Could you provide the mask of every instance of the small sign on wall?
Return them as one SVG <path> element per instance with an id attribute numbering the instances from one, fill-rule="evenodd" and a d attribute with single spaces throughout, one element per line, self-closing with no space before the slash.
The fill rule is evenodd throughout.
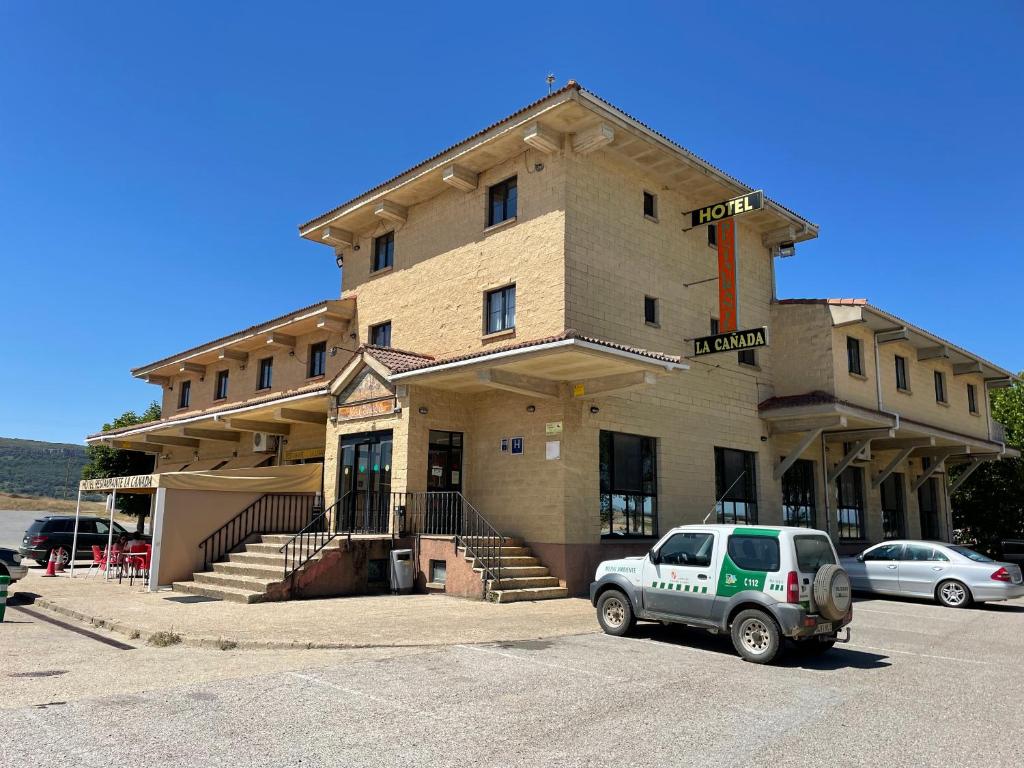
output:
<path id="1" fill-rule="evenodd" d="M 547 441 L 546 444 L 545 456 L 546 460 L 558 460 L 560 457 L 560 441 Z"/>
<path id="2" fill-rule="evenodd" d="M 509 453 L 509 438 L 503 436 L 500 441 L 500 453 Z"/>
<path id="3" fill-rule="evenodd" d="M 513 455 L 522 455 L 524 452 L 524 441 L 523 437 L 513 437 L 510 439 L 511 453 Z"/>
<path id="4" fill-rule="evenodd" d="M 546 423 L 546 435 L 552 435 L 561 434 L 563 430 L 563 423 L 560 421 L 556 422 L 550 422 Z"/>

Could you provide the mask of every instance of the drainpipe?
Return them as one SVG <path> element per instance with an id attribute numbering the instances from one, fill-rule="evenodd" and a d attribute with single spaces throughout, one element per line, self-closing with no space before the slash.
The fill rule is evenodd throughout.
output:
<path id="1" fill-rule="evenodd" d="M 877 405 L 878 410 L 883 413 L 894 417 L 895 421 L 894 429 L 898 431 L 900 427 L 900 414 L 897 412 L 885 410 L 883 403 L 880 370 L 880 354 L 879 345 L 877 337 L 879 332 L 875 331 L 873 334 L 873 339 L 875 370 Z"/>

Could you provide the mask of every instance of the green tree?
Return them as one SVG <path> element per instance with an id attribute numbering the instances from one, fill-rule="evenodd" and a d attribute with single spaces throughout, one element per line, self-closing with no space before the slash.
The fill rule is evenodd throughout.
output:
<path id="1" fill-rule="evenodd" d="M 983 463 L 965 482 L 952 497 L 954 526 L 962 531 L 963 539 L 979 542 L 984 548 L 993 549 L 1000 539 L 1024 537 L 1024 459 L 1013 458 Z M 1005 426 L 1007 447 L 1024 451 L 1024 385 L 1018 380 L 1010 387 L 994 390 L 991 394 L 991 409 L 993 418 Z"/>
<path id="2" fill-rule="evenodd" d="M 86 449 L 88 463 L 82 469 L 82 479 L 92 479 L 147 474 L 154 469 L 154 459 L 152 455 L 134 451 L 123 450 L 104 445 L 93 445 Z M 149 512 L 151 496 L 142 494 L 117 494 L 117 508 L 125 514 L 136 517 L 136 529 L 141 533 L 144 529 L 145 519 Z M 103 424 L 102 430 L 106 431 L 141 424 L 159 419 L 161 415 L 161 406 L 154 400 L 140 416 L 133 411 L 127 411 L 110 423 Z"/>

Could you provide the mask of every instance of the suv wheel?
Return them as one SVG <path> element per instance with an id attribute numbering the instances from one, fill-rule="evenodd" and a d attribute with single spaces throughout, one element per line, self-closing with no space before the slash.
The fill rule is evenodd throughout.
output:
<path id="1" fill-rule="evenodd" d="M 628 598 L 619 590 L 611 589 L 602 594 L 597 603 L 597 615 L 600 626 L 605 633 L 616 636 L 623 636 L 631 630 L 635 623 L 635 618 Z"/>
<path id="2" fill-rule="evenodd" d="M 937 586 L 936 593 L 936 598 L 940 604 L 947 607 L 958 608 L 967 607 L 972 601 L 972 597 L 968 588 L 961 582 L 954 580 L 947 580 L 942 582 Z"/>
<path id="3" fill-rule="evenodd" d="M 757 609 L 749 609 L 740 612 L 733 621 L 731 628 L 731 637 L 736 651 L 743 659 L 755 663 L 769 663 L 775 659 L 781 646 L 781 630 L 773 618 L 765 612 Z"/>

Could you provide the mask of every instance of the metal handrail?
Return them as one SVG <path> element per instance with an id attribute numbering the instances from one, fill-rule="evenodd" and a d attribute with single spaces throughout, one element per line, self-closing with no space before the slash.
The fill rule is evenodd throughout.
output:
<path id="1" fill-rule="evenodd" d="M 270 493 L 260 497 L 208 536 L 197 546 L 203 550 L 203 571 L 208 570 L 212 563 L 218 561 L 251 535 L 278 532 L 289 532 L 304 525 L 310 516 L 316 516 L 316 494 L 280 494 Z"/>
<path id="2" fill-rule="evenodd" d="M 453 537 L 456 548 L 463 547 L 467 556 L 479 562 L 482 570 L 483 596 L 488 597 L 488 584 L 500 584 L 502 564 L 501 549 L 505 539 L 490 522 L 459 492 L 386 492 L 350 491 L 321 512 L 279 549 L 284 557 L 284 579 L 288 578 L 307 563 L 337 537 L 346 535 L 350 541 L 353 534 L 382 534 L 391 533 L 392 537 L 410 535 L 441 535 Z"/>

